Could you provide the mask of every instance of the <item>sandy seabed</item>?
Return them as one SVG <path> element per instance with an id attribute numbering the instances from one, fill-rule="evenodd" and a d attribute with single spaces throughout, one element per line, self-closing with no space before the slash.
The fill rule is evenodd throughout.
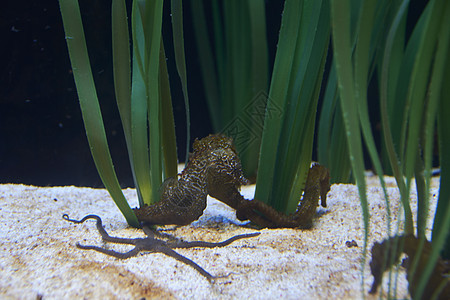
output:
<path id="1" fill-rule="evenodd" d="M 128 226 L 107 192 L 103 189 L 72 187 L 39 187 L 22 185 L 4 184 L 0 187 L 0 298 L 5 299 L 57 299 L 65 298 L 108 299 L 173 299 L 277 299 L 360 299 L 364 296 L 368 299 L 378 299 L 379 295 L 368 295 L 373 279 L 370 273 L 369 263 L 371 258 L 368 251 L 363 270 L 364 232 L 358 193 L 355 185 L 333 184 L 327 198 L 328 208 L 319 208 L 313 228 L 308 230 L 290 229 L 262 229 L 259 236 L 237 241 L 225 247 L 208 249 L 200 248 L 178 249 L 177 252 L 191 259 L 215 276 L 226 276 L 211 283 L 191 267 L 160 253 L 141 253 L 124 261 L 93 251 L 81 250 L 75 247 L 76 242 L 101 246 L 124 252 L 130 250 L 132 246 L 103 243 L 93 220 L 80 224 L 73 224 L 61 218 L 66 212 L 72 218 L 80 219 L 87 214 L 98 214 L 102 219 L 106 230 L 113 236 L 126 237 L 144 237 L 143 232 Z M 238 221 L 233 210 L 215 199 L 208 198 L 208 206 L 201 218 L 188 226 L 181 227 L 171 226 L 161 227 L 165 232 L 187 241 L 196 240 L 218 242 L 239 234 L 256 232 Z M 387 226 L 386 203 L 377 176 L 368 176 L 367 194 L 369 203 L 370 221 L 368 250 L 375 241 L 380 241 L 387 236 Z M 394 178 L 386 177 L 392 215 L 390 220 L 396 225 L 400 201 Z M 404 270 L 398 276 L 396 298 L 409 298 Z M 437 200 L 439 179 L 434 177 L 431 192 L 430 229 Z M 135 190 L 126 189 L 124 193 L 133 208 L 138 205 Z M 411 191 L 411 206 L 414 213 L 417 205 L 414 185 Z M 248 198 L 252 198 L 254 186 L 242 188 L 242 193 Z M 349 248 L 345 242 L 354 240 L 358 246 Z M 386 279 L 382 298 L 386 296 Z"/>

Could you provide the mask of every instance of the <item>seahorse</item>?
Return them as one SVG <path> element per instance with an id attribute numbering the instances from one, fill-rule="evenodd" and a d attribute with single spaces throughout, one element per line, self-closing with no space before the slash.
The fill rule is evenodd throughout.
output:
<path id="1" fill-rule="evenodd" d="M 309 228 L 312 223 L 312 219 L 315 213 L 319 197 L 321 198 L 321 205 L 326 207 L 326 195 L 329 190 L 329 174 L 326 168 L 318 164 L 314 164 L 309 171 L 303 198 L 296 212 L 289 216 L 277 211 L 270 206 L 255 199 L 247 200 L 240 193 L 240 186 L 249 183 L 242 173 L 242 165 L 232 139 L 223 135 L 218 134 L 208 136 L 200 140 L 195 140 L 193 147 L 194 152 L 190 156 L 188 162 L 178 178 L 168 178 L 161 187 L 162 192 L 160 201 L 152 205 L 133 209 L 139 221 L 147 224 L 164 225 L 174 224 L 179 225 L 186 225 L 198 219 L 206 207 L 206 200 L 208 194 L 235 209 L 237 218 L 242 221 L 249 220 L 261 227 L 296 227 Z"/>
<path id="2" fill-rule="evenodd" d="M 233 188 L 238 189 L 242 185 L 247 183 L 247 179 L 243 176 L 241 163 L 231 138 L 221 135 L 210 135 L 200 140 L 196 139 L 193 144 L 193 151 L 183 171 L 179 174 L 179 178 L 169 178 L 165 180 L 161 188 L 161 196 L 160 201 L 152 205 L 133 209 L 139 221 L 151 224 L 166 225 L 171 224 L 182 225 L 186 225 L 196 220 L 202 215 L 207 203 L 206 201 L 208 193 L 208 182 L 215 182 L 216 175 L 220 177 L 220 173 L 227 173 L 227 178 L 231 178 Z"/>

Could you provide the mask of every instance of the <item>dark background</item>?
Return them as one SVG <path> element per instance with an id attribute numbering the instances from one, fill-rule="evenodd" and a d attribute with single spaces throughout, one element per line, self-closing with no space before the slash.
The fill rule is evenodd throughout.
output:
<path id="1" fill-rule="evenodd" d="M 20 183 L 44 186 L 53 185 L 102 186 L 90 153 L 85 133 L 65 41 L 58 0 L 22 1 L 3 2 L 0 17 L 1 54 L 0 59 L 0 183 Z M 119 181 L 123 187 L 133 186 L 126 148 L 115 102 L 112 74 L 110 26 L 110 0 L 80 0 L 81 9 L 91 62 L 111 151 Z M 189 12 L 189 1 L 184 1 L 185 37 L 189 92 L 191 104 L 191 138 L 203 137 L 212 132 L 202 85 Z M 165 1 L 163 30 L 171 84 L 179 157 L 183 160 L 185 151 L 185 109 L 171 46 L 170 1 Z M 270 48 L 270 65 L 272 65 L 284 1 L 266 1 L 268 41 Z M 412 18 L 419 15 L 426 1 L 413 1 L 417 9 L 412 10 Z"/>
<path id="2" fill-rule="evenodd" d="M 30 1 L 5 1 L 0 12 L 0 34 L 2 42 L 0 61 L 0 183 L 20 183 L 44 186 L 53 185 L 102 186 L 90 153 L 85 133 L 64 36 L 58 1 L 54 0 Z M 80 4 L 90 58 L 101 106 L 111 152 L 119 181 L 123 187 L 133 186 L 132 178 L 122 130 L 114 96 L 111 55 L 110 1 L 102 0 L 81 0 Z M 189 1 L 185 1 L 184 8 L 185 37 L 191 117 L 191 139 L 204 137 L 213 131 L 210 122 L 200 74 L 189 12 Z M 164 8 L 163 29 L 173 100 L 179 158 L 184 159 L 186 142 L 185 109 L 171 43 L 170 1 L 165 1 Z M 283 1 L 274 1 L 267 5 L 269 10 L 276 17 L 269 21 L 268 30 L 274 45 L 278 33 Z"/>

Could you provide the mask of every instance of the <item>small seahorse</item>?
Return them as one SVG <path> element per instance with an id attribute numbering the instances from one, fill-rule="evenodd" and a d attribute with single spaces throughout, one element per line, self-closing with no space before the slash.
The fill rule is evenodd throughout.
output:
<path id="1" fill-rule="evenodd" d="M 236 210 L 237 218 L 241 220 L 249 220 L 262 227 L 299 227 L 306 228 L 310 227 L 317 206 L 317 202 L 320 196 L 322 206 L 326 207 L 326 195 L 329 190 L 329 174 L 326 168 L 314 163 L 309 172 L 303 198 L 296 212 L 290 215 L 286 215 L 277 211 L 268 205 L 255 199 L 247 200 L 239 192 L 241 186 L 249 181 L 244 177 L 240 160 L 231 138 L 221 135 L 210 135 L 200 140 L 196 140 L 193 145 L 193 153 L 178 179 L 170 178 L 165 181 L 161 188 L 162 192 L 160 201 L 152 205 L 133 209 L 139 221 L 149 224 L 167 225 L 169 224 L 186 225 L 198 219 L 206 207 L 207 194 L 223 202 Z"/>

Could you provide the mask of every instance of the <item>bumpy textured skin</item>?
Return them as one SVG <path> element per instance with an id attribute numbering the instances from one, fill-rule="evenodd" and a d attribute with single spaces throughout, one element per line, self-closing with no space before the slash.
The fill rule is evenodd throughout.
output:
<path id="1" fill-rule="evenodd" d="M 161 200 L 154 205 L 133 209 L 139 221 L 150 224 L 166 225 L 171 224 L 182 225 L 186 225 L 196 220 L 202 215 L 206 205 L 206 201 L 208 193 L 208 181 L 213 181 L 222 184 L 221 179 L 224 175 L 230 182 L 226 183 L 234 189 L 238 190 L 242 184 L 246 184 L 247 180 L 243 176 L 241 163 L 232 142 L 232 139 L 221 135 L 210 135 L 193 143 L 193 151 L 185 168 L 180 175 L 178 181 L 174 178 L 170 178 L 165 181 L 162 187 Z"/>
<path id="2" fill-rule="evenodd" d="M 171 178 L 165 181 L 162 187 L 161 200 L 156 204 L 134 209 L 138 220 L 147 224 L 169 225 L 167 224 L 186 225 L 198 219 L 206 207 L 206 198 L 208 194 L 235 209 L 239 220 L 249 220 L 261 227 L 296 227 L 307 228 L 311 227 L 313 217 L 315 213 L 319 197 L 321 198 L 321 205 L 326 207 L 326 195 L 329 190 L 329 174 L 326 168 L 318 164 L 314 164 L 309 172 L 303 197 L 296 212 L 290 215 L 286 215 L 277 211 L 268 205 L 255 199 L 247 200 L 239 192 L 240 186 L 248 182 L 243 176 L 241 163 L 233 144 L 232 139 L 222 135 L 211 135 L 195 142 L 193 146 L 194 151 L 178 180 Z"/>
<path id="3" fill-rule="evenodd" d="M 277 211 L 267 204 L 255 199 L 251 200 L 247 200 L 240 195 L 240 200 L 237 209 L 237 218 L 241 220 L 246 220 L 248 219 L 262 227 L 275 228 L 285 227 L 288 228 L 302 228 L 306 229 L 311 227 L 313 218 L 315 215 L 319 197 L 320 197 L 322 206 L 326 208 L 326 196 L 330 188 L 329 179 L 329 171 L 324 167 L 315 162 L 309 170 L 302 199 L 299 204 L 297 209 L 294 213 L 287 215 Z M 236 199 L 239 196 L 235 195 Z"/>

